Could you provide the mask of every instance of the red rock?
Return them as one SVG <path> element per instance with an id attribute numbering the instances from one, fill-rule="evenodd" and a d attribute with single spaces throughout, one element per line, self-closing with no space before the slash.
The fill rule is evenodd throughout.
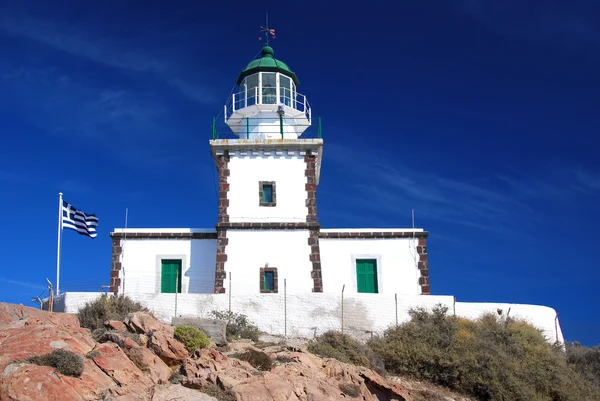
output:
<path id="1" fill-rule="evenodd" d="M 145 393 L 153 384 L 151 380 L 130 360 L 127 357 L 117 344 L 105 343 L 98 346 L 95 350 L 98 353 L 93 358 L 94 363 L 108 376 L 118 385 L 114 390 L 117 395 L 122 395 L 127 393 L 140 394 Z"/>
<path id="2" fill-rule="evenodd" d="M 148 342 L 148 348 L 150 349 L 158 356 L 169 366 L 173 366 L 181 364 L 189 355 L 189 354 L 185 346 L 168 334 L 161 330 L 153 331 Z"/>
<path id="3" fill-rule="evenodd" d="M 126 326 L 123 322 L 119 321 L 111 320 L 107 320 L 109 321 L 104 322 L 104 326 L 109 329 L 120 331 L 127 331 L 127 327 Z"/>
<path id="4" fill-rule="evenodd" d="M 171 326 L 166 326 L 162 324 L 148 313 L 144 312 L 135 312 L 129 316 L 123 321 L 124 325 L 128 327 L 130 331 L 148 335 L 155 331 L 168 331 L 172 334 L 174 330 Z"/>
<path id="5" fill-rule="evenodd" d="M 60 326 L 80 327 L 79 321 L 76 315 L 63 313 L 53 313 L 34 308 L 20 305 L 4 303 L 0 303 L 0 330 L 15 323 L 25 318 L 35 319 L 44 323 L 49 323 Z"/>

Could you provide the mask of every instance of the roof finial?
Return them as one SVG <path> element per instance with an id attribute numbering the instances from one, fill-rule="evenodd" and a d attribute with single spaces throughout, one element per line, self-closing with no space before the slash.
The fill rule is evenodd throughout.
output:
<path id="1" fill-rule="evenodd" d="M 272 38 L 275 39 L 275 29 L 269 29 L 268 22 L 268 13 L 266 13 L 266 25 L 265 27 L 261 26 L 261 33 L 264 33 L 266 40 L 266 46 L 269 46 L 269 34 L 272 35 Z M 262 37 L 259 37 L 259 40 L 262 40 Z"/>

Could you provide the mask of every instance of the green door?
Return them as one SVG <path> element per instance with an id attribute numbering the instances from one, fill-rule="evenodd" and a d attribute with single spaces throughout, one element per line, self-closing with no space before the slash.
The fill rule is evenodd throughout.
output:
<path id="1" fill-rule="evenodd" d="M 161 293 L 170 293 L 181 292 L 181 283 L 182 279 L 181 274 L 181 260 L 162 260 L 161 263 L 162 267 L 161 272 Z"/>
<path id="2" fill-rule="evenodd" d="M 360 293 L 378 293 L 377 270 L 377 265 L 375 259 L 356 259 L 357 285 L 357 291 Z"/>

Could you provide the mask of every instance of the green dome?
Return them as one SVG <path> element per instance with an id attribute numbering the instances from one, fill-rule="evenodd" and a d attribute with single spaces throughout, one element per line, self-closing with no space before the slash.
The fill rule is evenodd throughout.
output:
<path id="1" fill-rule="evenodd" d="M 264 46 L 261 52 L 262 58 L 251 61 L 238 77 L 236 82 L 239 86 L 245 77 L 256 73 L 260 71 L 263 72 L 279 72 L 291 78 L 297 87 L 299 83 L 295 73 L 291 71 L 285 63 L 274 58 L 274 50 L 269 46 Z"/>

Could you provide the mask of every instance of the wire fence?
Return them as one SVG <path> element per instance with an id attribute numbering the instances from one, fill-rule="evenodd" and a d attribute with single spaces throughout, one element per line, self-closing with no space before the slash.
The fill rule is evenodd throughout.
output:
<path id="1" fill-rule="evenodd" d="M 540 328 L 549 341 L 564 341 L 560 323 L 553 309 L 540 306 L 512 304 L 473 303 L 457 302 L 453 296 L 390 294 L 373 294 L 357 293 L 352 284 L 340 286 L 337 292 L 315 293 L 298 291 L 296 280 L 280 278 L 276 291 L 260 293 L 259 282 L 248 284 L 248 279 L 240 277 L 238 281 L 232 281 L 229 273 L 224 285 L 226 293 L 214 294 L 214 279 L 194 282 L 191 278 L 177 279 L 171 293 L 161 292 L 161 281 L 151 277 L 125 277 L 124 294 L 145 305 L 163 322 L 171 323 L 173 317 L 184 317 L 211 318 L 213 311 L 228 312 L 244 315 L 264 332 L 284 338 L 311 338 L 329 330 L 341 331 L 359 339 L 367 339 L 391 327 L 410 320 L 410 309 L 421 307 L 430 309 L 440 304 L 447 308 L 449 314 L 475 319 L 488 311 L 506 317 L 524 318 Z M 68 293 L 60 298 L 55 309 L 73 313 L 86 303 L 96 298 L 106 288 L 97 281 L 91 282 L 83 280 L 66 281 L 64 289 Z M 202 293 L 195 293 L 194 289 L 203 289 Z M 85 288 L 90 288 L 90 292 L 85 292 Z M 71 292 L 76 286 L 77 292 Z"/>

